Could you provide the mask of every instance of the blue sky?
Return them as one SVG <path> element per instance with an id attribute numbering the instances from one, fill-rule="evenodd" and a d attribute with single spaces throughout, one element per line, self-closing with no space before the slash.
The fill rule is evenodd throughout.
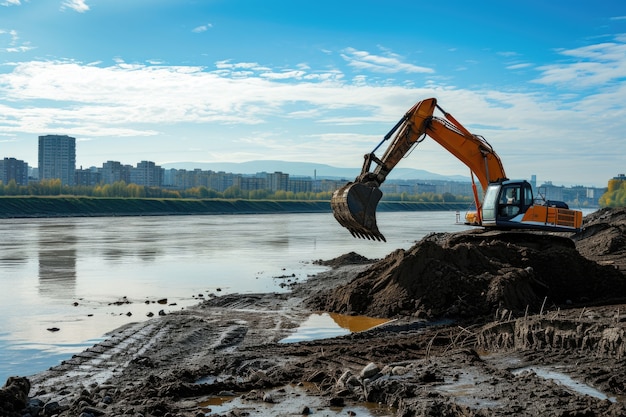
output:
<path id="1" fill-rule="evenodd" d="M 0 157 L 15 157 L 37 166 L 37 136 L 48 134 L 67 134 L 77 138 L 77 166 L 100 166 L 109 159 L 132 165 L 144 159 L 161 164 L 186 161 L 209 162 L 238 162 L 273 159 L 322 163 L 340 167 L 361 167 L 362 159 L 414 103 L 430 96 L 475 134 L 483 135 L 500 155 L 509 178 L 530 178 L 566 185 L 605 186 L 608 180 L 626 169 L 626 2 L 565 0 L 483 1 L 374 1 L 140 0 L 0 0 Z M 468 169 L 428 138 L 398 165 L 449 175 L 469 175 Z"/>

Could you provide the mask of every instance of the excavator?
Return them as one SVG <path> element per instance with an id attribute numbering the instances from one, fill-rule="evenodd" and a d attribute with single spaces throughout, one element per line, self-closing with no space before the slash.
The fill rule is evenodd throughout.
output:
<path id="1" fill-rule="evenodd" d="M 534 199 L 532 185 L 524 180 L 511 180 L 507 178 L 502 162 L 489 143 L 481 136 L 472 134 L 451 115 L 440 107 L 434 97 L 418 102 L 403 116 L 372 152 L 365 155 L 365 159 L 360 175 L 353 181 L 336 190 L 331 199 L 331 206 L 335 219 L 355 237 L 386 242 L 384 235 L 379 231 L 376 220 L 376 208 L 382 196 L 381 185 L 400 160 L 428 136 L 434 140 L 466 165 L 470 170 L 474 203 L 477 211 L 467 212 L 464 224 L 502 230 L 525 229 L 554 232 L 578 232 L 582 225 L 582 211 L 570 209 L 565 202 L 546 200 L 542 198 Z M 375 153 L 386 141 L 392 139 L 382 157 L 378 158 Z M 475 176 L 481 185 L 483 197 L 481 202 L 475 181 Z M 437 109 L 443 114 L 443 118 L 434 114 Z"/>

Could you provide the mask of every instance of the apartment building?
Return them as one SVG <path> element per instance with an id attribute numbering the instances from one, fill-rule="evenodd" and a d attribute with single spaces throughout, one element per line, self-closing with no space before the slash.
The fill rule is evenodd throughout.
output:
<path id="1" fill-rule="evenodd" d="M 76 155 L 76 138 L 65 135 L 47 135 L 43 136 L 39 136 L 38 161 L 39 175 L 39 180 L 50 179 L 60 179 L 62 185 L 75 185 Z"/>
<path id="2" fill-rule="evenodd" d="M 135 168 L 130 171 L 130 182 L 138 185 L 160 187 L 163 183 L 163 170 L 161 167 L 150 161 L 140 161 Z"/>
<path id="3" fill-rule="evenodd" d="M 5 158 L 2 160 L 0 160 L 0 182 L 6 185 L 13 179 L 17 185 L 28 185 L 28 164 L 22 160 L 18 160 L 15 158 Z"/>

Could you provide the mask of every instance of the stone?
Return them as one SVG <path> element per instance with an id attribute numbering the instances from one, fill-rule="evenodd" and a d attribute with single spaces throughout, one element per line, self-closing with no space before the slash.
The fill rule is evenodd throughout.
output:
<path id="1" fill-rule="evenodd" d="M 380 368 L 376 364 L 372 363 L 370 363 L 367 365 L 361 370 L 360 375 L 361 378 L 364 379 L 370 378 L 374 376 L 380 372 Z"/>

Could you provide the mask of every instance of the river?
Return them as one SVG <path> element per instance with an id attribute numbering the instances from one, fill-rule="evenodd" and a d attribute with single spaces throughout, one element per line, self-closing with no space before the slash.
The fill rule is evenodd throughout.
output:
<path id="1" fill-rule="evenodd" d="M 160 310 L 166 313 L 196 304 L 210 294 L 283 291 L 286 281 L 302 280 L 326 269 L 311 262 L 318 259 L 330 259 L 352 251 L 370 258 L 381 258 L 397 248 L 407 248 L 430 232 L 459 231 L 468 227 L 455 224 L 455 212 L 378 213 L 379 228 L 387 236 L 387 243 L 356 239 L 338 225 L 330 213 L 137 217 L 17 219 L 0 220 L 0 341 L 0 386 L 11 375 L 28 376 L 46 369 L 100 341 L 106 333 L 126 323 L 148 319 L 149 314 L 158 315 Z"/>

